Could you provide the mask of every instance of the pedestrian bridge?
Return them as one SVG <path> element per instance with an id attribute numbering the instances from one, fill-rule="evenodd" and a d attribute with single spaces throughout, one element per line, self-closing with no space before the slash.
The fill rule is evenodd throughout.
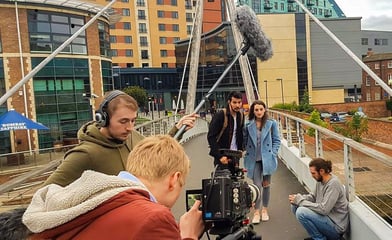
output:
<path id="1" fill-rule="evenodd" d="M 390 239 L 392 235 L 392 184 L 392 157 L 321 127 L 299 118 L 283 113 L 270 110 L 270 116 L 278 121 L 281 135 L 282 142 L 279 154 L 280 159 L 278 171 L 272 177 L 270 206 L 269 207 L 270 221 L 255 226 L 255 230 L 265 239 L 283 239 L 294 240 L 306 238 L 307 234 L 291 212 L 287 196 L 292 193 L 304 193 L 314 187 L 316 183 L 309 173 L 308 163 L 312 157 L 321 157 L 333 161 L 333 173 L 339 177 L 341 181 L 346 187 L 350 204 L 350 212 L 351 228 L 345 239 L 358 240 Z M 201 179 L 210 177 L 213 167 L 213 159 L 208 154 L 209 150 L 207 140 L 208 122 L 200 120 L 195 128 L 184 134 L 182 141 L 191 160 L 191 172 L 186 185 L 187 190 L 201 188 Z M 184 193 L 173 210 L 177 218 L 181 215 L 186 207 Z M 309 139 L 306 133 L 311 128 L 315 129 L 315 137 Z"/>
<path id="2" fill-rule="evenodd" d="M 255 226 L 255 231 L 265 239 L 275 239 L 296 240 L 308 237 L 304 229 L 296 220 L 290 209 L 288 195 L 292 193 L 305 193 L 314 187 L 315 183 L 308 170 L 308 163 L 312 157 L 323 157 L 333 162 L 333 173 L 339 177 L 341 181 L 346 187 L 350 204 L 350 232 L 344 239 L 359 240 L 389 240 L 392 233 L 392 173 L 392 156 L 380 152 L 304 120 L 285 113 L 269 110 L 270 117 L 275 118 L 279 126 L 282 142 L 279 154 L 280 159 L 278 170 L 272 177 L 270 206 L 269 207 L 270 220 Z M 201 179 L 209 178 L 213 168 L 213 159 L 208 154 L 209 150 L 207 141 L 208 121 L 204 119 L 199 119 L 195 127 L 183 134 L 181 142 L 191 160 L 191 170 L 186 185 L 186 189 L 201 189 Z M 16 192 L 16 198 L 33 191 L 39 184 L 39 180 L 26 185 L 27 181 L 57 166 L 62 158 L 63 152 L 44 150 L 32 153 L 24 153 L 24 164 L 29 164 L 33 167 L 31 171 L 16 177 L 12 180 L 0 185 L 0 195 L 12 196 L 11 192 Z M 174 123 L 175 117 L 163 117 L 134 127 L 145 136 L 166 133 Z M 173 208 L 173 212 L 178 219 L 185 210 L 185 193 L 183 193 Z M 307 133 L 310 128 L 314 129 L 314 137 L 310 138 Z M 6 171 L 0 158 L 0 173 Z M 41 164 L 43 157 L 47 163 Z M 205 235 L 202 239 L 207 239 Z"/>

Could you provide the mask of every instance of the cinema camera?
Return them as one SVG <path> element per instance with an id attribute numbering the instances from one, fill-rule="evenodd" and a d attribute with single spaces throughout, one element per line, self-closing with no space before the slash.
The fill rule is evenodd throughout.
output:
<path id="1" fill-rule="evenodd" d="M 208 233 L 220 236 L 216 239 L 262 239 L 253 230 L 253 226 L 249 224 L 249 220 L 247 216 L 253 204 L 260 196 L 260 191 L 257 186 L 246 182 L 244 179 L 244 173 L 243 169 L 239 168 L 239 160 L 242 156 L 242 152 L 224 149 L 221 150 L 223 155 L 228 156 L 231 160 L 227 169 L 218 169 L 213 172 L 211 178 L 202 180 L 202 190 L 187 190 L 187 195 L 186 199 L 188 208 L 192 206 L 194 200 L 198 199 L 202 201 L 201 207 L 203 219 L 207 224 L 212 226 Z"/>

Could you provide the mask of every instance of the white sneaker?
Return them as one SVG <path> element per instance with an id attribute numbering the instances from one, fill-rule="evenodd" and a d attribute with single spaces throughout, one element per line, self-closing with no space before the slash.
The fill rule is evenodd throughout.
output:
<path id="1" fill-rule="evenodd" d="M 268 221 L 269 220 L 269 216 L 267 210 L 262 210 L 261 219 L 263 221 Z"/>
<path id="2" fill-rule="evenodd" d="M 260 214 L 254 214 L 252 221 L 252 224 L 259 224 L 260 222 Z"/>

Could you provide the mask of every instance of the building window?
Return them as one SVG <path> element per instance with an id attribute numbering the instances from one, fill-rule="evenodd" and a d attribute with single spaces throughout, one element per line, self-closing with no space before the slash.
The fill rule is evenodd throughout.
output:
<path id="1" fill-rule="evenodd" d="M 374 39 L 374 45 L 388 45 L 388 39 L 376 39 L 378 38 Z"/>
<path id="2" fill-rule="evenodd" d="M 180 31 L 179 30 L 179 25 L 177 24 L 173 24 L 172 26 L 172 30 L 176 32 Z"/>
<path id="3" fill-rule="evenodd" d="M 130 68 L 134 67 L 134 63 L 128 63 L 125 65 L 129 68 Z"/>
<path id="4" fill-rule="evenodd" d="M 56 13 L 40 11 L 39 12 L 33 11 L 28 11 L 28 26 L 30 42 L 30 48 L 31 52 L 51 52 L 58 48 L 62 44 L 72 35 L 80 29 L 84 24 L 84 18 L 82 17 L 71 15 L 64 15 L 60 13 Z M 61 53 L 82 54 L 87 54 L 86 35 L 84 30 L 74 41 L 63 49 Z M 108 48 L 110 43 L 109 30 L 109 26 L 100 21 L 98 26 L 100 35 L 100 40 L 105 40 Z"/>
<path id="5" fill-rule="evenodd" d="M 388 81 L 388 85 L 392 85 L 390 83 L 391 80 L 392 82 L 392 73 L 388 73 L 387 75 Z"/>
<path id="6" fill-rule="evenodd" d="M 132 43 L 132 36 L 125 36 L 124 38 L 124 42 L 127 43 Z"/>
<path id="7" fill-rule="evenodd" d="M 367 93 L 366 94 L 366 101 L 371 101 L 371 93 L 369 92 Z"/>
<path id="8" fill-rule="evenodd" d="M 163 57 L 167 57 L 168 53 L 167 54 L 167 50 L 160 50 L 160 56 Z"/>
<path id="9" fill-rule="evenodd" d="M 164 18 L 164 12 L 165 11 L 159 10 L 157 12 L 157 17 L 160 18 Z"/>
<path id="10" fill-rule="evenodd" d="M 147 33 L 147 30 L 146 23 L 139 23 L 139 33 Z"/>
<path id="11" fill-rule="evenodd" d="M 380 100 L 381 100 L 381 94 L 379 92 L 375 92 L 375 101 Z"/>
<path id="12" fill-rule="evenodd" d="M 392 61 L 388 61 L 387 66 L 388 68 L 392 68 Z"/>
<path id="13" fill-rule="evenodd" d="M 130 1 L 128 0 L 121 0 L 121 2 L 128 3 Z"/>
<path id="14" fill-rule="evenodd" d="M 157 0 L 157 5 L 164 5 L 164 0 Z"/>
<path id="15" fill-rule="evenodd" d="M 49 131 L 40 133 L 38 137 L 41 149 L 53 146 L 53 141 L 64 136 L 75 137 L 80 123 L 89 121 L 92 117 L 91 109 L 88 102 L 82 96 L 83 93 L 91 93 L 89 77 L 89 63 L 87 59 L 54 58 L 51 62 L 43 67 L 34 77 L 33 84 L 34 88 L 34 96 L 36 104 L 35 109 L 37 117 L 37 121 L 42 123 L 52 129 L 62 130 L 61 136 L 53 136 L 53 132 Z M 111 77 L 111 63 L 106 61 L 101 61 L 103 79 L 111 81 L 107 77 Z M 31 58 L 32 67 L 35 67 L 45 59 L 43 58 Z"/>
<path id="16" fill-rule="evenodd" d="M 148 68 L 149 67 L 149 63 L 142 63 L 142 68 Z"/>
<path id="17" fill-rule="evenodd" d="M 123 9 L 122 10 L 122 16 L 130 16 L 130 9 L 125 8 Z"/>
<path id="18" fill-rule="evenodd" d="M 116 36 L 110 36 L 110 43 L 116 43 L 117 41 L 117 40 Z"/>
<path id="19" fill-rule="evenodd" d="M 103 22 L 99 21 L 98 24 L 98 28 L 100 47 L 100 52 L 101 56 L 107 56 L 107 58 L 110 54 L 110 41 L 109 28 L 107 24 Z M 75 42 L 74 40 L 73 44 Z M 87 50 L 86 51 L 87 53 Z"/>
<path id="20" fill-rule="evenodd" d="M 192 1 L 190 0 L 186 0 L 185 5 L 186 9 L 192 9 Z"/>
<path id="21" fill-rule="evenodd" d="M 361 44 L 364 45 L 368 45 L 368 38 L 361 38 Z"/>
<path id="22" fill-rule="evenodd" d="M 161 37 L 159 38 L 160 44 L 167 44 L 167 38 L 165 37 Z"/>
<path id="23" fill-rule="evenodd" d="M 166 24 L 158 24 L 158 27 L 159 31 L 165 31 L 166 30 L 165 25 Z"/>
<path id="24" fill-rule="evenodd" d="M 123 22 L 123 29 L 126 30 L 131 30 L 131 23 L 129 22 Z"/>
<path id="25" fill-rule="evenodd" d="M 133 50 L 131 49 L 127 49 L 125 52 L 125 56 L 129 57 L 133 57 Z"/>
<path id="26" fill-rule="evenodd" d="M 365 82 L 366 80 L 365 84 L 366 86 L 370 86 L 370 80 L 371 80 L 370 76 L 366 76 L 366 78 Z"/>
<path id="27" fill-rule="evenodd" d="M 147 37 L 145 36 L 141 36 L 140 39 L 140 46 L 148 46 L 148 44 Z"/>
<path id="28" fill-rule="evenodd" d="M 145 1 L 143 0 L 137 0 L 137 6 L 145 6 Z"/>
<path id="29" fill-rule="evenodd" d="M 193 22 L 193 17 L 192 13 L 186 13 L 186 22 Z"/>
<path id="30" fill-rule="evenodd" d="M 141 50 L 141 58 L 144 59 L 148 59 L 149 58 L 148 54 L 148 50 Z"/>
<path id="31" fill-rule="evenodd" d="M 178 41 L 180 41 L 180 37 L 173 37 L 173 41 L 174 43 Z"/>
<path id="32" fill-rule="evenodd" d="M 374 67 L 376 68 L 374 69 L 380 69 L 380 64 L 379 63 L 375 63 Z"/>
<path id="33" fill-rule="evenodd" d="M 145 11 L 143 10 L 138 10 L 138 18 L 139 20 L 143 20 L 146 19 Z"/>
<path id="34" fill-rule="evenodd" d="M 187 33 L 189 36 L 192 32 L 192 26 L 191 25 L 187 25 Z"/>
<path id="35" fill-rule="evenodd" d="M 168 63 L 161 63 L 161 67 L 164 68 L 168 68 Z"/>
<path id="36" fill-rule="evenodd" d="M 280 6 L 280 10 L 283 11 L 285 10 L 284 5 L 284 3 L 281 3 Z"/>
<path id="37" fill-rule="evenodd" d="M 177 11 L 173 11 L 171 14 L 173 19 L 178 19 L 178 12 Z"/>
<path id="38" fill-rule="evenodd" d="M 118 56 L 118 53 L 116 49 L 112 49 L 111 52 L 111 56 L 115 57 Z"/>
<path id="39" fill-rule="evenodd" d="M 171 0 L 171 6 L 177 6 L 177 0 Z"/>

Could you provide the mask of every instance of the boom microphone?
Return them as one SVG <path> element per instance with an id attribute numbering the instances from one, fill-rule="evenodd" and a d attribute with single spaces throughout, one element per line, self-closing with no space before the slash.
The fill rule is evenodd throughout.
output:
<path id="1" fill-rule="evenodd" d="M 193 113 L 196 113 L 202 108 L 209 97 L 218 86 L 223 79 L 241 55 L 244 55 L 248 50 L 251 46 L 253 48 L 256 56 L 258 58 L 262 61 L 265 61 L 272 57 L 273 53 L 271 45 L 271 41 L 266 37 L 262 29 L 258 19 L 256 15 L 252 9 L 246 5 L 238 7 L 235 12 L 235 21 L 237 25 L 239 30 L 242 34 L 244 38 L 243 45 L 242 49 L 241 49 L 226 68 L 222 74 L 195 109 L 194 109 Z M 187 125 L 183 125 L 177 132 L 174 137 L 175 139 L 179 139 L 179 138 L 185 130 L 186 126 Z"/>
<path id="2" fill-rule="evenodd" d="M 242 34 L 246 43 L 250 45 L 254 49 L 256 57 L 263 61 L 265 61 L 272 57 L 273 53 L 271 42 L 265 35 L 263 31 L 259 21 L 254 11 L 247 5 L 243 5 L 236 8 L 235 15 L 235 21 L 237 25 L 239 30 Z"/>

